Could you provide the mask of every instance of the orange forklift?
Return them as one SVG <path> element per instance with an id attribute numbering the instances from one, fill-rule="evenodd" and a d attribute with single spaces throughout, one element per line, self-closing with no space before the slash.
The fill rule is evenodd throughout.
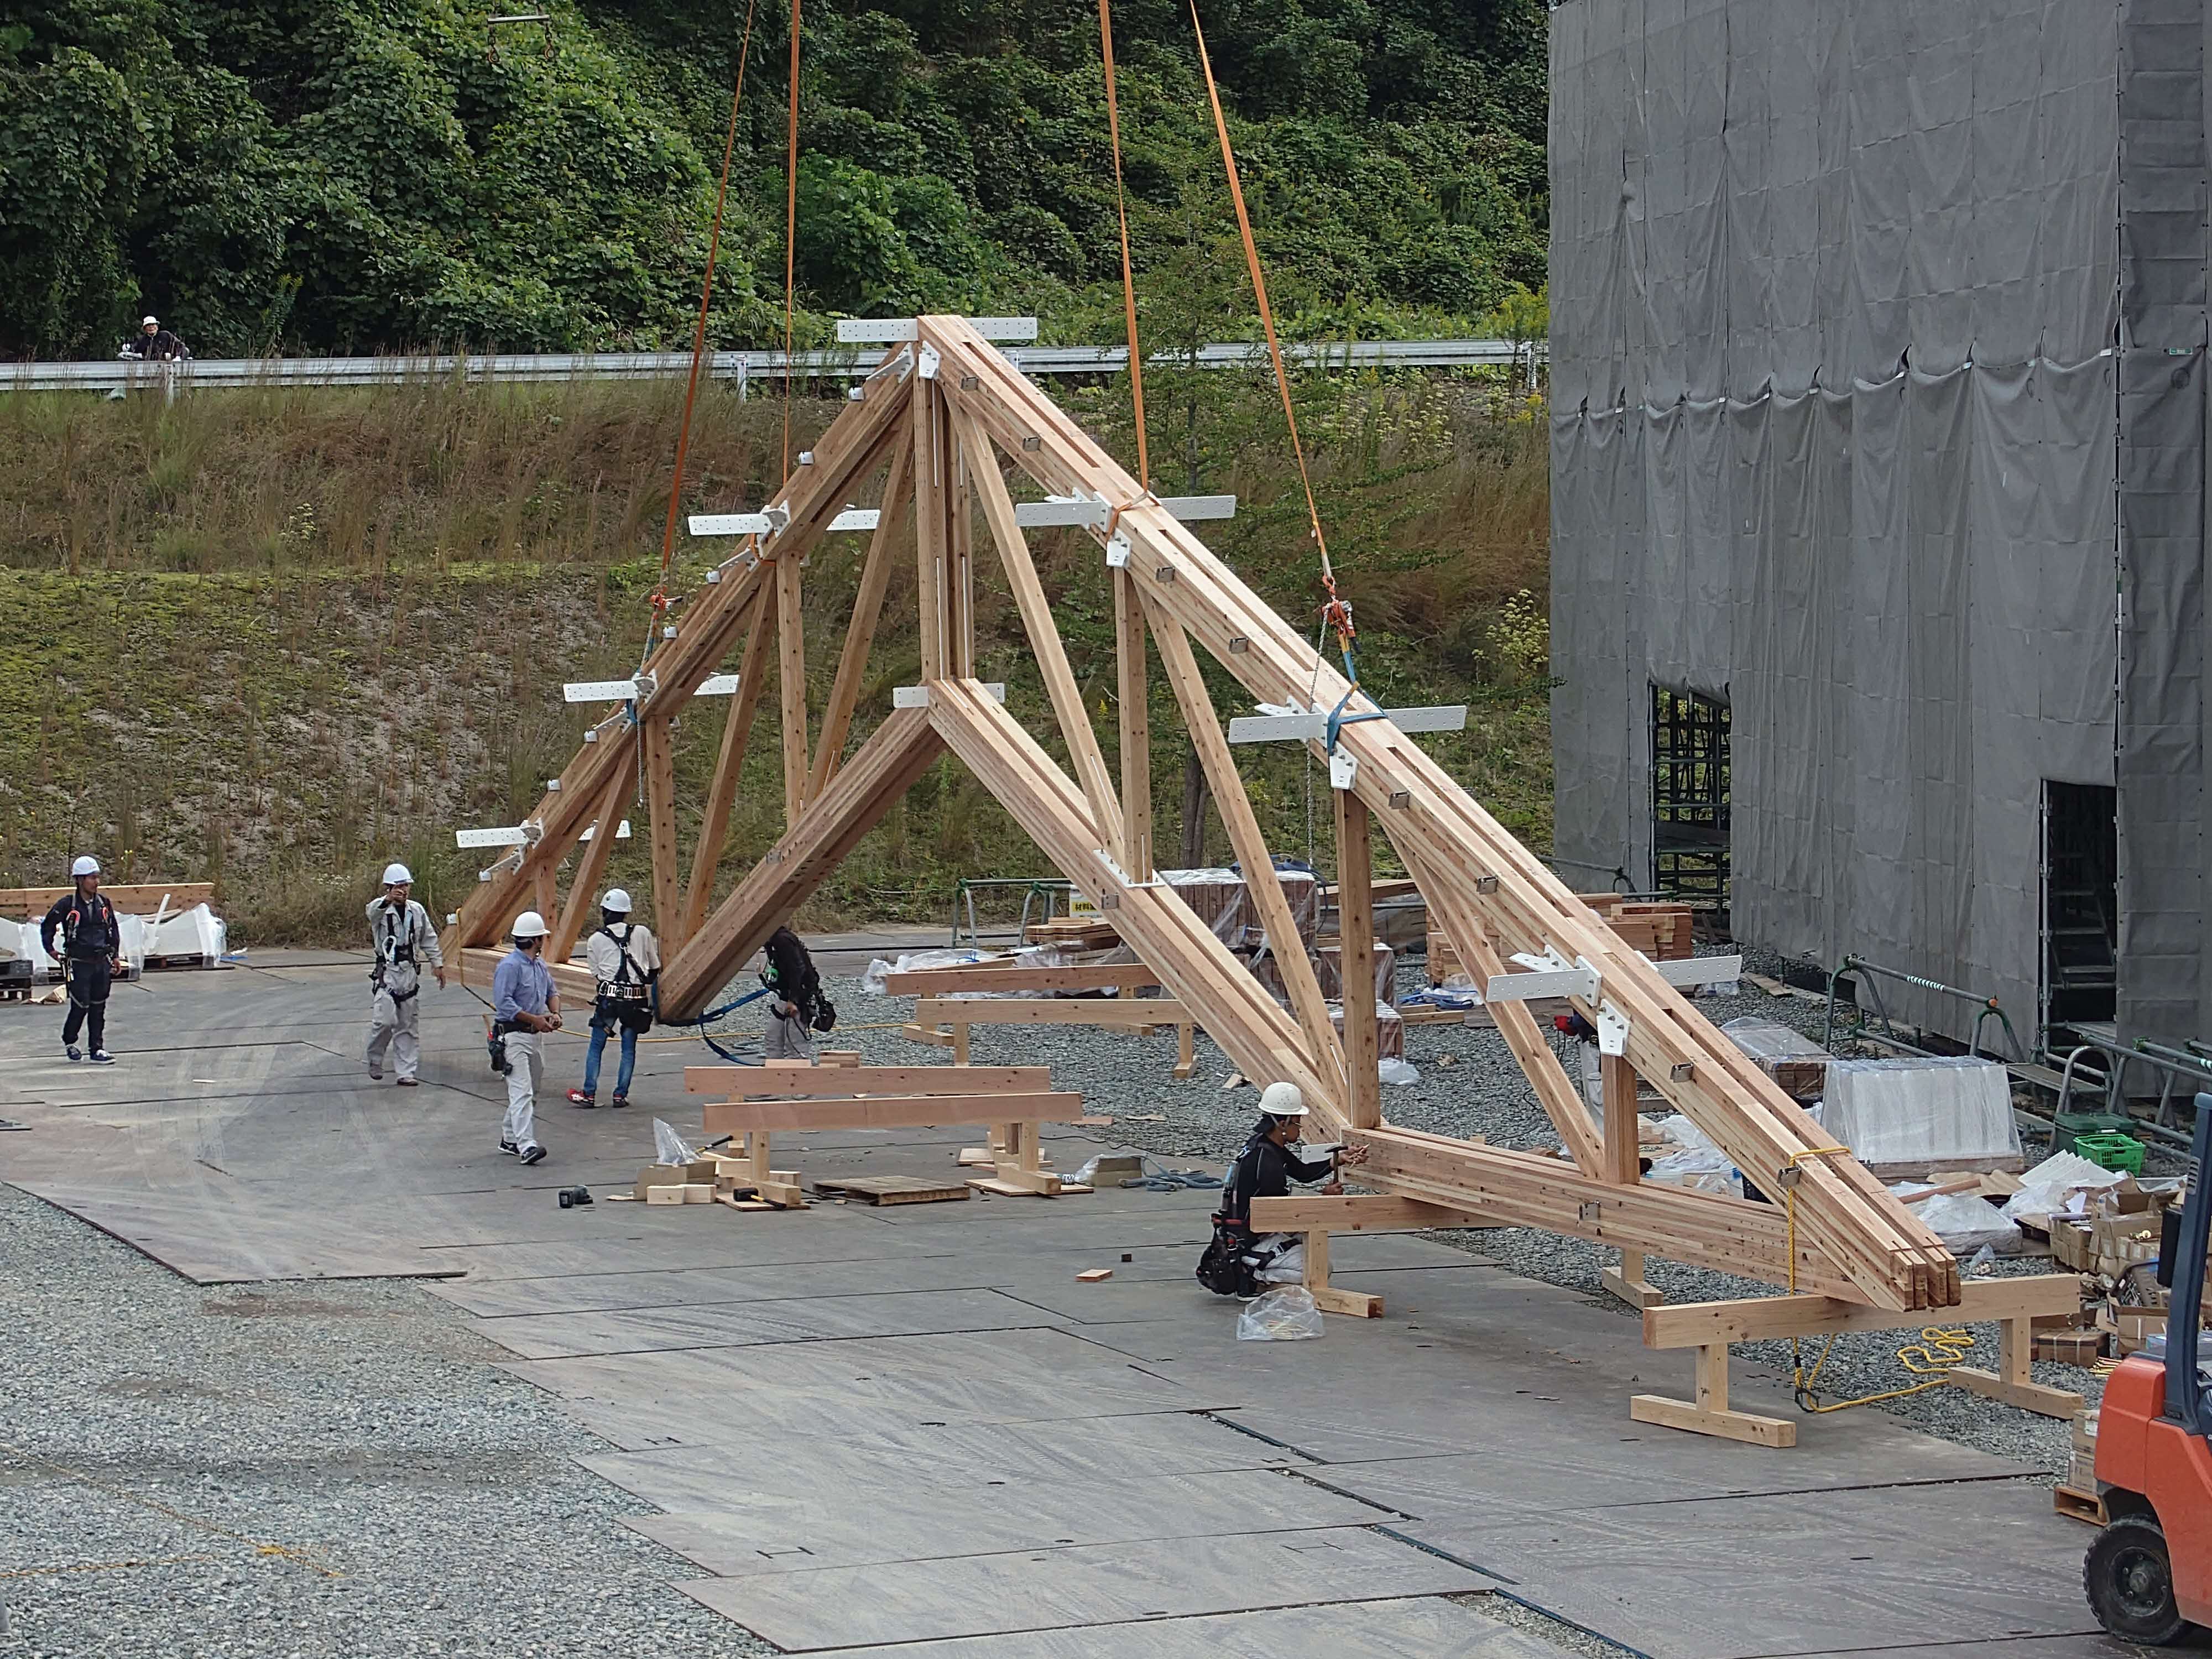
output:
<path id="1" fill-rule="evenodd" d="M 2199 1330 L 2212 1220 L 2212 1094 L 2198 1094 L 2193 1140 L 2194 1165 L 2185 1204 L 2166 1212 L 2157 1279 L 2172 1291 L 2163 1355 L 2147 1351 L 2125 1358 L 2108 1380 L 2100 1410 L 2094 1469 L 2109 1519 L 2090 1547 L 2083 1566 L 2087 1598 L 2108 1632 L 2131 1642 L 2170 1645 L 2212 1624 L 2212 1376 L 2199 1366 Z"/>

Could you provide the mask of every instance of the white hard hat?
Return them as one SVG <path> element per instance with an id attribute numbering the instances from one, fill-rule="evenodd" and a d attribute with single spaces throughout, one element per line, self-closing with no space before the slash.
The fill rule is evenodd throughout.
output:
<path id="1" fill-rule="evenodd" d="M 156 317 L 149 315 L 142 318 L 142 326 L 158 326 L 158 320 Z"/>
<path id="2" fill-rule="evenodd" d="M 1286 1081 L 1279 1081 L 1270 1085 L 1263 1091 L 1258 1105 L 1262 1115 L 1280 1118 L 1308 1115 L 1308 1110 L 1301 1091 L 1296 1085 Z"/>
<path id="3" fill-rule="evenodd" d="M 534 910 L 526 910 L 517 916 L 511 930 L 511 934 L 517 941 L 527 939 L 542 939 L 548 933 L 549 930 L 541 915 Z"/>
<path id="4" fill-rule="evenodd" d="M 602 902 L 602 909 L 625 914 L 632 910 L 632 902 L 627 890 L 614 887 L 607 891 Z"/>
<path id="5" fill-rule="evenodd" d="M 75 859 L 71 867 L 72 878 L 100 874 L 100 867 L 96 859 L 89 855 L 83 855 Z"/>
<path id="6" fill-rule="evenodd" d="M 382 884 L 386 886 L 399 884 L 410 884 L 413 879 L 410 872 L 404 863 L 392 862 L 385 868 L 382 877 Z"/>

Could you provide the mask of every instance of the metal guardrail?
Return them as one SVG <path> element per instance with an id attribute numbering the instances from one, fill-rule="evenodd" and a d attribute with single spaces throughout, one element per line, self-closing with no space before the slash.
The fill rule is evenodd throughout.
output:
<path id="1" fill-rule="evenodd" d="M 445 380 L 488 383 L 558 382 L 578 380 L 646 380 L 682 377 L 690 370 L 690 353 L 426 355 L 246 359 L 197 359 L 171 365 L 139 360 L 0 363 L 0 392 L 181 390 L 197 386 L 268 387 L 393 385 Z M 1310 367 L 1443 368 L 1528 363 L 1531 347 L 1501 339 L 1434 339 L 1305 343 L 1285 348 L 1286 359 Z M 781 350 L 721 351 L 710 355 L 710 377 L 738 382 L 741 395 L 750 380 L 781 380 L 790 375 L 858 375 L 879 358 L 879 348 L 846 348 L 783 354 Z M 1008 345 L 1000 349 L 1024 373 L 1036 374 L 1111 374 L 1126 368 L 1127 354 L 1122 347 Z M 1166 349 L 1147 354 L 1147 366 L 1164 371 L 1195 366 L 1211 369 L 1262 366 L 1267 359 L 1261 343 L 1225 342 L 1203 345 L 1194 353 Z M 1534 348 L 1539 361 L 1546 355 L 1540 341 Z"/>

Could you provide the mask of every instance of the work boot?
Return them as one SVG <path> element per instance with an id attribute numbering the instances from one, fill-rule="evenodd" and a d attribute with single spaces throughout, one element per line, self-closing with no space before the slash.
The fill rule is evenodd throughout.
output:
<path id="1" fill-rule="evenodd" d="M 567 1093 L 567 1097 L 572 1106 L 583 1109 L 594 1109 L 596 1104 L 594 1094 L 573 1087 Z"/>
<path id="2" fill-rule="evenodd" d="M 532 1165 L 544 1160 L 547 1155 L 545 1149 L 541 1145 L 532 1144 L 520 1152 L 520 1162 L 525 1165 Z"/>
<path id="3" fill-rule="evenodd" d="M 413 1087 L 419 1086 L 418 1079 L 413 1077 L 400 1077 L 396 1079 L 396 1086 Z"/>
<path id="4" fill-rule="evenodd" d="M 111 1065 L 115 1063 L 113 1056 L 103 1049 L 92 1051 L 88 1057 L 89 1062 L 97 1065 Z"/>
<path id="5" fill-rule="evenodd" d="M 81 1050 L 74 1045 L 65 1045 L 65 1051 L 68 1060 L 75 1062 L 81 1060 L 82 1057 Z"/>
<path id="6" fill-rule="evenodd" d="M 368 1075 L 375 1081 L 381 1081 L 384 1074 L 381 1069 L 375 1066 L 369 1066 L 368 1070 Z"/>
<path id="7" fill-rule="evenodd" d="M 611 1108 L 618 1109 L 626 1108 L 629 1103 L 626 1092 L 617 1091 L 611 1097 Z"/>
<path id="8" fill-rule="evenodd" d="M 509 1155 L 518 1155 L 521 1149 L 516 1142 L 503 1139 L 499 1143 L 499 1148 L 504 1153 Z"/>

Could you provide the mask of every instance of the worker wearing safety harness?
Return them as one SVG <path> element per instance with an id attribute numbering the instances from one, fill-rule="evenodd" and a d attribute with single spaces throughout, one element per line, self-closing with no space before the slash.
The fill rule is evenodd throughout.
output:
<path id="1" fill-rule="evenodd" d="M 374 957 L 370 976 L 373 990 L 372 1015 L 365 1055 L 369 1075 L 380 1082 L 387 1048 L 393 1060 L 398 1086 L 416 1086 L 420 1057 L 419 1029 L 420 965 L 428 963 L 441 990 L 447 984 L 440 944 L 423 906 L 411 898 L 411 873 L 405 865 L 394 862 L 383 872 L 383 894 L 367 906 Z"/>
<path id="2" fill-rule="evenodd" d="M 1218 1294 L 1251 1297 L 1267 1282 L 1295 1281 L 1301 1273 L 1268 1271 L 1300 1242 L 1297 1234 L 1255 1235 L 1249 1219 L 1254 1198 L 1286 1196 L 1292 1179 L 1303 1183 L 1325 1182 L 1322 1192 L 1332 1194 L 1342 1191 L 1334 1176 L 1338 1164 L 1356 1165 L 1365 1161 L 1364 1147 L 1336 1150 L 1326 1159 L 1307 1159 L 1291 1151 L 1309 1112 L 1298 1087 L 1289 1082 L 1276 1082 L 1262 1091 L 1260 1119 L 1227 1175 L 1221 1209 L 1212 1218 L 1216 1230 L 1196 1271 L 1201 1283 Z"/>
<path id="3" fill-rule="evenodd" d="M 598 986 L 581 1088 L 569 1090 L 568 1101 L 580 1109 L 592 1109 L 605 1048 L 610 1031 L 618 1027 L 621 1034 L 618 1076 L 611 1104 L 618 1109 L 628 1105 L 639 1036 L 651 1027 L 654 1018 L 660 960 L 652 931 L 629 920 L 632 904 L 626 889 L 610 889 L 602 902 L 602 925 L 586 941 L 587 961 Z"/>
<path id="4" fill-rule="evenodd" d="M 534 910 L 520 913 L 510 930 L 515 948 L 496 966 L 493 985 L 494 1019 L 492 1036 L 501 1048 L 506 1066 L 507 1103 L 500 1150 L 519 1156 L 525 1164 L 535 1164 L 547 1155 L 534 1134 L 534 1100 L 544 1068 L 544 1046 L 547 1034 L 562 1026 L 557 988 L 541 953 L 548 930 L 543 916 Z"/>
<path id="5" fill-rule="evenodd" d="M 112 1064 L 114 1058 L 104 1048 L 105 1018 L 112 975 L 122 971 L 122 948 L 118 921 L 112 902 L 99 892 L 100 869 L 96 859 L 81 855 L 72 863 L 72 890 L 58 900 L 42 921 L 40 936 L 43 950 L 63 964 L 69 1006 L 63 1033 L 65 1053 L 71 1062 L 88 1057 L 94 1064 Z M 76 1046 L 82 1029 L 88 1048 L 88 1057 Z"/>

